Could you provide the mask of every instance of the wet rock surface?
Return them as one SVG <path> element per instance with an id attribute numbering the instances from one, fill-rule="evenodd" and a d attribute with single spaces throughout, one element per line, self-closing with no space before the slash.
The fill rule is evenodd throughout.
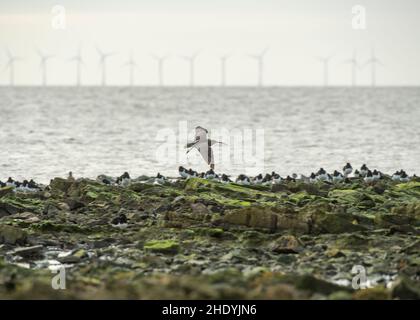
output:
<path id="1" fill-rule="evenodd" d="M 159 184 L 136 182 L 125 188 L 83 179 L 73 181 L 55 178 L 46 190 L 28 194 L 12 192 L 9 188 L 0 191 L 0 298 L 76 298 L 215 299 L 420 299 L 420 182 L 415 180 L 403 184 L 384 179 L 373 185 L 367 185 L 358 179 L 339 184 L 288 182 L 273 186 L 244 186 L 222 183 L 196 178 Z M 51 271 L 62 265 L 66 269 L 66 290 L 52 290 L 51 281 L 56 274 Z M 353 289 L 355 266 L 363 266 L 365 273 L 364 290 Z"/>

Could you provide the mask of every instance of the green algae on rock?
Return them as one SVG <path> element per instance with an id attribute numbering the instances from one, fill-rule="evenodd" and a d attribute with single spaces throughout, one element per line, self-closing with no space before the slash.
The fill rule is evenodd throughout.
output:
<path id="1" fill-rule="evenodd" d="M 27 237 L 27 233 L 24 231 L 16 227 L 7 225 L 0 225 L 0 243 L 11 244 L 9 245 L 24 244 L 26 241 Z"/>
<path id="2" fill-rule="evenodd" d="M 126 188 L 107 185 L 87 179 L 72 181 L 55 177 L 47 190 L 26 194 L 3 188 L 0 195 L 0 298 L 52 298 L 237 299 L 417 299 L 419 290 L 420 182 L 399 183 L 384 179 L 373 185 L 367 185 L 357 178 L 341 184 L 289 182 L 271 186 L 246 186 L 233 183 L 227 184 L 196 178 L 158 185 L 146 182 L 135 182 Z M 50 289 L 51 273 L 49 269 L 51 259 L 67 265 L 69 289 L 62 293 Z M 350 286 L 353 275 L 351 271 L 354 265 L 364 265 L 372 288 L 365 291 L 355 290 Z M 121 216 L 125 218 L 123 223 L 114 222 Z"/>
<path id="3" fill-rule="evenodd" d="M 154 240 L 147 242 L 144 244 L 144 248 L 146 251 L 162 253 L 176 253 L 178 252 L 180 247 L 178 242 L 171 240 Z"/>

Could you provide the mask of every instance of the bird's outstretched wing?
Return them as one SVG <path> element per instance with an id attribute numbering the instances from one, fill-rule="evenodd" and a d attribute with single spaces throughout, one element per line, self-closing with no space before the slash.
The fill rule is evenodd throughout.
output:
<path id="1" fill-rule="evenodd" d="M 208 130 L 202 127 L 198 126 L 195 129 L 195 137 L 196 141 L 199 140 L 203 141 L 207 140 L 207 138 Z"/>
<path id="2" fill-rule="evenodd" d="M 207 142 L 203 143 L 200 143 L 196 146 L 201 155 L 208 165 L 214 164 L 214 160 L 213 151 L 210 144 Z"/>
<path id="3" fill-rule="evenodd" d="M 191 148 L 195 147 L 195 146 L 199 141 L 200 140 L 195 140 L 197 141 L 187 143 L 186 148 Z"/>
<path id="4" fill-rule="evenodd" d="M 226 143 L 210 139 L 209 140 L 211 146 L 217 144 L 228 145 Z"/>
<path id="5" fill-rule="evenodd" d="M 196 141 L 187 143 L 186 148 L 194 148 L 194 147 L 198 149 L 198 144 L 203 143 L 207 141 L 207 138 L 208 130 L 202 127 L 198 126 L 195 129 L 195 140 Z"/>

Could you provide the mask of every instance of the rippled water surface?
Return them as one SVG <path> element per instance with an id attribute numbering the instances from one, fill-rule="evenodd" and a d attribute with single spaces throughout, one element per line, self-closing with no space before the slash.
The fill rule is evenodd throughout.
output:
<path id="1" fill-rule="evenodd" d="M 32 177 L 44 182 L 55 176 L 65 176 L 70 169 L 78 176 L 94 177 L 101 173 L 116 175 L 128 170 L 133 175 L 162 173 L 175 176 L 177 166 L 186 159 L 173 157 L 166 163 L 156 158 L 156 150 L 163 143 L 156 140 L 157 133 L 166 128 L 177 133 L 180 121 L 188 121 L 189 131 L 198 124 L 213 130 L 223 128 L 241 130 L 245 128 L 264 129 L 265 171 L 275 170 L 283 174 L 295 172 L 307 174 L 321 166 L 330 170 L 341 168 L 348 160 L 358 166 L 365 162 L 370 166 L 387 172 L 403 168 L 409 173 L 420 172 L 420 88 L 333 88 L 327 89 L 309 88 L 133 88 L 10 88 L 2 87 L 0 91 L 0 116 L 1 120 L 0 141 L 0 180 L 12 176 L 17 178 Z M 246 164 L 216 163 L 219 170 L 234 174 L 242 172 Z M 195 169 L 202 170 L 207 167 L 200 163 Z M 197 154 L 191 153 L 193 159 Z"/>

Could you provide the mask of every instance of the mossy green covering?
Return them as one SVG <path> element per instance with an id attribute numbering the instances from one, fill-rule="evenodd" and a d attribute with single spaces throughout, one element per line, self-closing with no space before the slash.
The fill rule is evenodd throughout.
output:
<path id="1" fill-rule="evenodd" d="M 197 178 L 176 181 L 163 185 L 135 183 L 126 188 L 106 185 L 86 179 L 75 181 L 57 178 L 52 181 L 49 189 L 35 193 L 16 193 L 10 188 L 0 189 L 0 298 L 66 298 L 217 299 L 420 299 L 418 275 L 420 271 L 420 182 L 397 183 L 385 178 L 373 185 L 367 185 L 357 178 L 342 184 L 288 182 L 271 186 L 246 186 L 222 183 Z M 51 286 L 52 272 L 48 269 L 52 260 L 57 260 L 67 265 L 67 290 L 53 290 Z M 371 288 L 362 291 L 352 288 L 353 266 L 365 266 Z M 122 216 L 127 219 L 117 224 Z"/>

